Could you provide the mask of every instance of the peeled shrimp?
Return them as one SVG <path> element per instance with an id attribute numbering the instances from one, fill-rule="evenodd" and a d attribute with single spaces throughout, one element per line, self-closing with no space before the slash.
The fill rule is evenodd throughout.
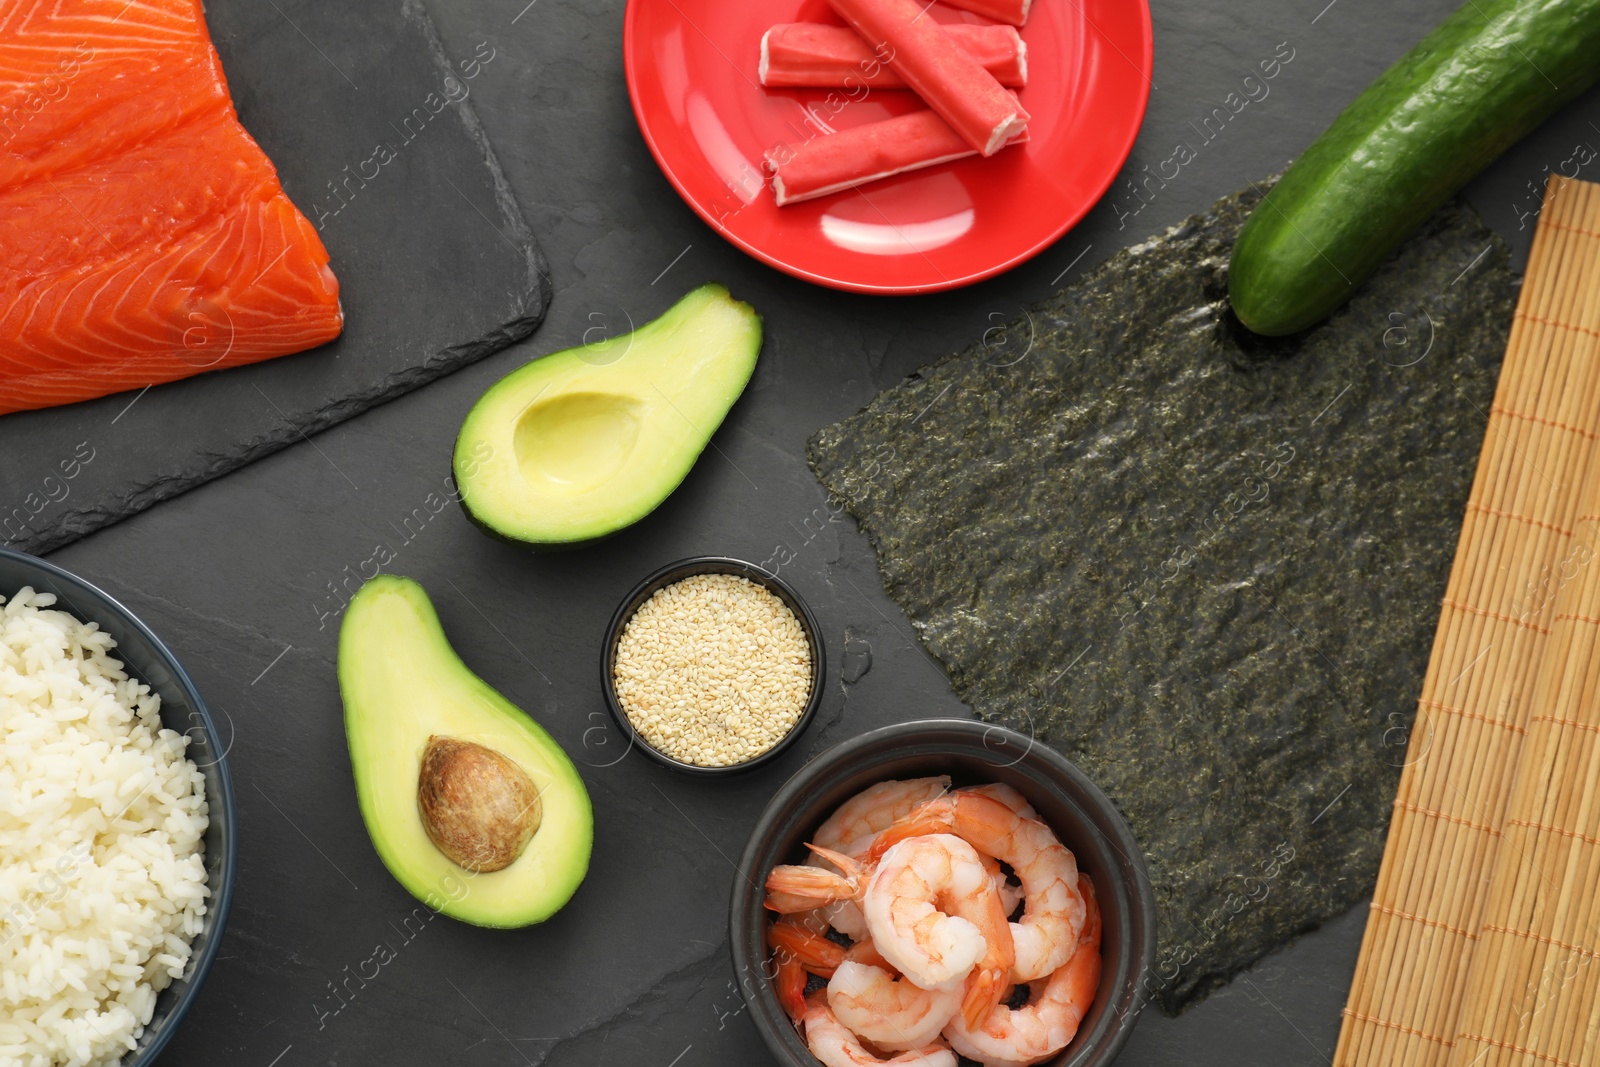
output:
<path id="1" fill-rule="evenodd" d="M 1054 1055 L 1071 1041 L 1096 994 L 1101 970 L 1099 911 L 1091 882 L 1084 876 L 1080 883 L 1086 911 L 1083 934 L 1068 962 L 1051 974 L 1048 980 L 1031 986 L 1028 1005 L 1015 1009 L 998 1005 L 976 1028 L 957 1013 L 942 1032 L 956 1052 L 991 1067 L 1023 1067 Z"/>
<path id="2" fill-rule="evenodd" d="M 1002 801 L 979 791 L 959 791 L 929 802 L 878 835 L 867 859 L 882 855 L 897 842 L 927 834 L 955 834 L 985 854 L 1009 864 L 1022 884 L 1025 914 L 1011 927 L 1015 948 L 1014 979 L 1023 983 L 1049 975 L 1066 963 L 1075 950 L 1085 919 L 1085 905 L 1077 890 L 1078 876 L 1075 857 L 1041 820 L 1024 818 Z"/>
<path id="3" fill-rule="evenodd" d="M 950 780 L 948 775 L 907 780 L 893 780 L 876 783 L 843 803 L 817 830 L 812 838 L 814 844 L 858 858 L 869 848 L 877 834 L 925 803 L 950 791 Z"/>
<path id="4" fill-rule="evenodd" d="M 924 1047 L 933 1042 L 960 1007 L 962 994 L 958 988 L 946 991 L 925 990 L 879 966 L 847 960 L 839 964 L 828 984 L 826 992 L 828 1003 L 836 1019 L 854 1033 L 884 1050 L 899 1051 Z"/>
<path id="5" fill-rule="evenodd" d="M 998 860 L 980 853 L 980 858 L 989 872 L 1001 901 L 1003 913 L 1008 917 L 1014 912 L 1023 899 L 1022 888 L 1011 883 L 1002 869 Z"/>
<path id="6" fill-rule="evenodd" d="M 882 956 L 919 988 L 943 991 L 962 987 L 975 967 L 981 966 L 975 993 L 969 986 L 967 996 L 999 998 L 1012 962 L 1011 932 L 990 875 L 972 845 L 951 834 L 932 834 L 900 841 L 884 853 L 862 893 L 861 904 L 875 946 Z"/>
<path id="7" fill-rule="evenodd" d="M 834 1016 L 825 997 L 819 992 L 807 999 L 804 1020 L 805 1037 L 811 1053 L 826 1067 L 876 1067 L 881 1064 L 902 1067 L 957 1067 L 957 1057 L 941 1042 L 934 1042 L 920 1049 L 902 1052 L 887 1059 L 880 1058 L 865 1049 L 858 1038 Z"/>
<path id="8" fill-rule="evenodd" d="M 894 780 L 876 783 L 846 801 L 820 826 L 813 837 L 814 844 L 860 859 L 871 846 L 877 834 L 921 805 L 948 792 L 951 784 L 948 775 L 907 780 Z M 831 927 L 858 941 L 867 936 L 866 922 L 854 900 L 839 900 L 818 909 Z M 827 862 L 814 854 L 806 863 L 828 869 Z"/>
<path id="9" fill-rule="evenodd" d="M 1002 783 L 988 783 L 982 785 L 963 787 L 956 792 L 971 793 L 989 797 L 1003 804 L 1021 817 L 1027 819 L 1039 819 L 1037 812 L 1023 794 L 1013 787 Z"/>
<path id="10" fill-rule="evenodd" d="M 1067 964 L 1053 973 L 1024 1007 L 1015 1010 L 1000 1004 L 974 1029 L 957 1013 L 942 1033 L 958 1053 L 992 1067 L 1022 1067 L 1053 1055 L 1070 1043 L 1094 997 L 1100 977 L 1101 958 L 1098 946 L 1079 947 Z"/>
<path id="11" fill-rule="evenodd" d="M 825 906 L 800 912 L 790 913 L 785 916 L 787 920 L 797 923 L 810 932 L 824 937 L 831 928 L 824 911 Z"/>
<path id="12" fill-rule="evenodd" d="M 998 801 L 1025 819 L 1039 819 L 1037 812 L 1023 794 L 1013 787 L 1002 783 L 988 783 L 981 785 L 963 787 L 956 792 L 978 794 Z M 1023 895 L 1021 888 L 1011 883 L 999 869 L 999 863 L 991 857 L 987 857 L 992 863 L 991 871 L 994 875 L 1007 915 L 1011 915 L 1022 901 Z"/>
<path id="13" fill-rule="evenodd" d="M 865 919 L 858 904 L 853 899 L 844 899 L 823 905 L 817 909 L 829 926 L 853 939 L 859 940 L 869 936 Z"/>
<path id="14" fill-rule="evenodd" d="M 943 773 L 937 777 L 913 777 L 904 781 L 877 782 L 850 798 L 816 830 L 815 843 L 858 859 L 865 856 L 876 836 L 929 801 L 950 793 L 950 777 Z M 835 901 L 816 909 L 828 926 L 859 941 L 867 935 L 867 921 L 855 901 Z M 1026 819 L 1038 817 L 1026 797 L 1008 785 L 993 782 L 986 785 L 966 785 L 956 792 L 974 793 L 997 800 Z M 1009 883 L 997 862 L 989 866 L 1007 916 L 1022 902 L 1022 889 Z M 827 861 L 813 855 L 805 864 L 827 868 Z"/>

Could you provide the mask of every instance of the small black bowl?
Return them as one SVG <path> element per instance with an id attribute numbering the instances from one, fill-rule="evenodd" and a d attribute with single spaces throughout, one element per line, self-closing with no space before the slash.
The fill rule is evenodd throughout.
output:
<path id="1" fill-rule="evenodd" d="M 118 643 L 111 654 L 123 663 L 129 675 L 147 684 L 161 699 L 161 725 L 190 738 L 186 753 L 205 777 L 209 825 L 204 837 L 204 863 L 210 895 L 201 930 L 192 941 L 192 953 L 185 973 L 157 996 L 152 1017 L 135 1049 L 124 1055 L 120 1067 L 145 1067 L 155 1061 L 189 1011 L 218 953 L 231 904 L 237 868 L 237 821 L 233 789 L 226 759 L 233 738 L 221 736 L 196 685 L 165 644 L 127 608 L 92 584 L 46 560 L 0 546 L 0 594 L 9 599 L 23 586 L 57 595 L 53 610 L 62 610 L 85 622 L 93 622 Z"/>
<path id="2" fill-rule="evenodd" d="M 650 575 L 634 587 L 615 612 L 607 628 L 600 663 L 602 688 L 609 712 L 628 741 L 658 763 L 687 774 L 710 777 L 746 772 L 773 761 L 797 739 L 814 715 L 822 700 L 826 669 L 825 651 L 817 621 L 807 605 L 787 583 L 755 564 L 728 557 L 704 556 L 675 561 Z M 613 681 L 615 657 L 622 631 L 635 612 L 660 589 L 685 578 L 702 574 L 728 574 L 742 577 L 765 587 L 787 605 L 799 622 L 809 642 L 812 672 L 810 693 L 805 707 L 792 729 L 770 749 L 746 761 L 725 766 L 701 766 L 679 760 L 654 747 L 636 731 L 618 699 Z"/>
<path id="3" fill-rule="evenodd" d="M 1012 730 L 969 720 L 914 721 L 878 729 L 837 745 L 809 762 L 779 789 L 758 820 L 742 856 L 730 903 L 730 946 L 735 973 L 751 1018 L 776 1060 L 787 1067 L 818 1067 L 782 1008 L 773 989 L 764 931 L 771 915 L 763 907 L 763 884 L 773 865 L 802 862 L 805 844 L 823 820 L 847 799 L 879 781 L 948 774 L 956 786 L 998 781 L 1018 789 L 1076 856 L 1080 870 L 1093 878 L 1102 914 L 1102 974 L 1098 993 L 1071 1043 L 1040 1067 L 1103 1067 L 1115 1058 L 1132 1030 L 1142 1003 L 1141 988 L 1153 963 L 1155 948 L 1155 904 L 1143 858 L 1129 827 L 1109 799 L 1077 767 L 1046 746 Z"/>

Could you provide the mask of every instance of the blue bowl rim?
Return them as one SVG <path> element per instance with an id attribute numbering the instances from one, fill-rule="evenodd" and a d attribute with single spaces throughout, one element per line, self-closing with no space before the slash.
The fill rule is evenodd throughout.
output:
<path id="1" fill-rule="evenodd" d="M 217 756 L 214 765 L 223 790 L 221 798 L 206 797 L 214 819 L 219 806 L 231 832 L 225 836 L 219 886 L 214 887 L 207 914 L 213 925 L 209 938 L 186 978 L 188 984 L 156 1035 L 124 1062 L 123 1067 L 146 1067 L 161 1053 L 192 1006 L 217 955 L 230 911 L 237 869 L 237 823 L 234 788 L 220 737 L 208 707 L 194 682 L 170 648 L 148 626 L 116 598 L 85 579 L 38 556 L 0 545 L 0 559 L 14 560 L 66 585 L 78 587 L 103 600 L 123 622 L 148 641 L 171 673 L 196 713 Z"/>

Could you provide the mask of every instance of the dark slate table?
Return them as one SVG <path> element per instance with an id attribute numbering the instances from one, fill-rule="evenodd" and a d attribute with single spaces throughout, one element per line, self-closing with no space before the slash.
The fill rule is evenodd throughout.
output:
<path id="1" fill-rule="evenodd" d="M 623 0 L 432 0 L 433 15 L 453 56 L 489 41 L 500 57 L 474 88 L 474 102 L 553 269 L 555 296 L 547 322 L 530 341 L 52 555 L 123 599 L 175 647 L 230 733 L 243 839 L 237 897 L 222 953 L 197 1006 L 161 1061 L 168 1065 L 401 1063 L 695 1065 L 769 1062 L 730 982 L 725 911 L 734 858 L 767 795 L 811 754 L 859 731 L 907 718 L 967 714 L 880 586 L 871 550 L 846 517 L 833 515 L 802 459 L 806 437 L 953 345 L 964 344 L 1075 273 L 1286 162 L 1355 94 L 1453 7 L 1455 0 L 1155 0 L 1157 87 L 1127 174 L 1160 163 L 1255 65 L 1286 42 L 1294 56 L 1263 98 L 1236 115 L 1148 205 L 1115 190 L 1082 224 L 1027 266 L 961 293 L 916 299 L 867 298 L 819 289 L 764 268 L 723 242 L 679 201 L 644 148 L 627 102 L 620 52 Z M 359 819 L 348 767 L 334 672 L 338 589 L 382 544 L 434 595 L 450 636 L 470 666 L 541 720 L 579 761 L 596 807 L 597 844 L 589 879 L 565 911 L 539 928 L 497 933 L 426 917 L 379 864 Z M 749 390 L 686 483 L 653 517 L 608 543 L 583 552 L 539 558 L 483 537 L 453 507 L 436 514 L 426 501 L 443 487 L 453 435 L 467 408 L 492 381 L 529 358 L 576 343 L 589 328 L 645 321 L 706 279 L 722 280 L 766 315 L 768 343 Z M 784 570 L 822 619 L 831 664 L 826 701 L 802 745 L 771 770 L 718 786 L 676 777 L 635 755 L 620 759 L 597 692 L 597 643 L 618 598 L 643 573 L 670 559 L 714 551 L 763 561 L 781 548 L 794 556 Z M 1146 1012 L 1121 1063 L 1279 1065 L 1329 1061 L 1365 917 L 1361 907 L 1271 956 L 1177 1020 Z M 1600 133 L 1600 95 L 1589 94 L 1515 151 L 1469 190 L 1474 205 L 1525 254 L 1544 169 L 1594 178 Z"/>

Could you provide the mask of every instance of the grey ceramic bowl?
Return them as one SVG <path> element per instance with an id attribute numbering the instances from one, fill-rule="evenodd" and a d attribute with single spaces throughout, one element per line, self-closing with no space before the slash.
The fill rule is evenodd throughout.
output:
<path id="1" fill-rule="evenodd" d="M 205 776 L 210 822 L 204 840 L 210 898 L 202 930 L 192 942 L 193 951 L 185 976 L 160 993 L 151 1019 L 135 1050 L 122 1058 L 121 1067 L 145 1067 L 154 1062 L 188 1012 L 217 954 L 230 906 L 235 879 L 237 847 L 235 801 L 224 753 L 232 738 L 220 737 L 198 689 L 168 648 L 124 606 L 95 586 L 49 562 L 21 552 L 0 547 L 0 595 L 10 599 L 23 585 L 58 596 L 56 607 L 82 620 L 95 622 L 118 642 L 114 655 L 135 675 L 160 696 L 162 725 L 190 737 L 187 753 Z"/>
<path id="2" fill-rule="evenodd" d="M 729 907 L 732 962 L 751 1018 L 775 1058 L 788 1067 L 816 1067 L 816 1062 L 781 1008 L 771 983 L 763 930 L 771 915 L 762 906 L 762 884 L 773 865 L 803 861 L 804 843 L 834 808 L 869 785 L 884 780 L 948 774 L 956 785 L 1002 782 L 1020 790 L 1076 856 L 1080 869 L 1093 877 L 1103 914 L 1102 976 L 1098 994 L 1070 1045 L 1043 1064 L 1049 1067 L 1096 1067 L 1112 1062 L 1131 1031 L 1141 1005 L 1140 988 L 1154 961 L 1155 903 L 1141 853 L 1127 825 L 1108 798 L 1077 767 L 1047 747 L 1013 731 L 968 720 L 928 720 L 881 728 L 840 744 L 813 759 L 781 787 L 759 818 L 742 856 Z"/>
<path id="3" fill-rule="evenodd" d="M 817 621 L 807 604 L 786 582 L 755 564 L 729 557 L 701 556 L 676 561 L 650 574 L 633 588 L 614 612 L 606 631 L 600 659 L 601 687 L 611 716 L 628 743 L 653 760 L 676 771 L 701 778 L 721 778 L 743 773 L 771 763 L 792 745 L 814 717 L 823 697 L 827 657 Z M 777 596 L 795 616 L 807 638 L 810 647 L 811 687 L 807 702 L 797 721 L 778 743 L 751 759 L 724 766 L 703 766 L 682 761 L 654 747 L 637 732 L 617 696 L 614 679 L 615 658 L 623 630 L 636 611 L 660 589 L 691 576 L 702 574 L 730 574 L 755 582 Z"/>

